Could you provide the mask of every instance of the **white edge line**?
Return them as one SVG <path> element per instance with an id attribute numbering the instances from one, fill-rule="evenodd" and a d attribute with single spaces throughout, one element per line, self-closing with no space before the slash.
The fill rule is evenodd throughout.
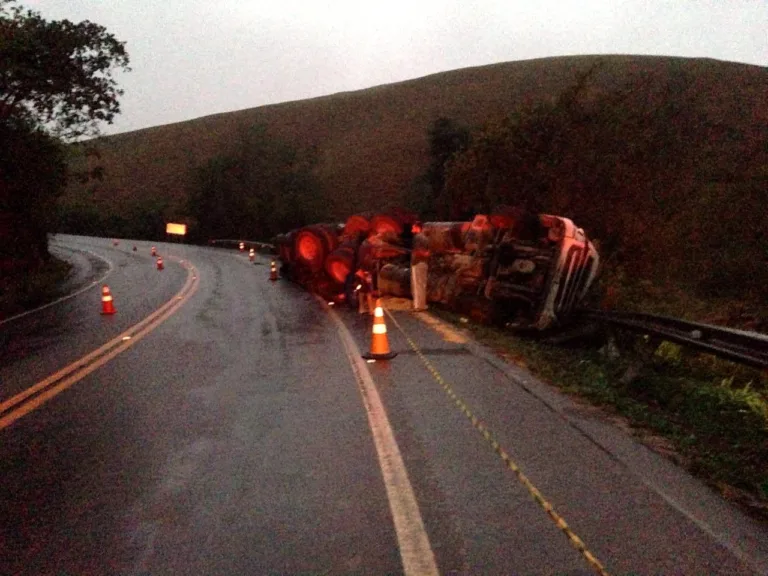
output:
<path id="1" fill-rule="evenodd" d="M 75 292 L 59 298 L 32 310 L 29 310 L 11 317 L 4 320 L 0 321 L 0 326 L 10 322 L 40 311 L 74 297 L 96 286 L 100 283 L 113 271 L 114 267 L 113 262 L 86 249 L 79 248 L 77 249 L 66 247 L 69 250 L 85 252 L 107 263 L 108 269 L 104 275 L 97 280 Z"/>
<path id="2" fill-rule="evenodd" d="M 384 407 L 369 371 L 354 340 L 343 322 L 334 310 L 326 306 L 327 311 L 337 325 L 339 334 L 357 380 L 370 425 L 392 515 L 405 576 L 437 576 L 439 572 L 413 489 L 408 478 L 407 472 Z M 319 301 L 326 303 L 318 297 Z"/>

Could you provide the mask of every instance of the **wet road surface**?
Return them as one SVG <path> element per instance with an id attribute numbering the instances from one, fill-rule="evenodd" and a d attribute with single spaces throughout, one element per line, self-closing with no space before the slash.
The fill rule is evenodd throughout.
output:
<path id="1" fill-rule="evenodd" d="M 366 364 L 354 359 L 370 345 L 370 320 L 344 309 L 331 308 L 288 282 L 269 282 L 269 261 L 261 255 L 254 266 L 243 253 L 160 243 L 160 253 L 172 256 L 163 271 L 156 270 L 146 242 L 112 244 L 106 239 L 59 237 L 56 242 L 80 257 L 82 294 L 0 326 L 0 404 L 122 334 L 179 294 L 194 275 L 196 283 L 177 310 L 118 355 L 0 430 L 0 574 L 415 574 L 594 574 L 597 561 L 611 574 L 768 574 L 768 536 L 764 528 L 749 520 L 679 470 L 549 388 L 424 316 L 393 309 L 386 318 L 390 345 L 399 355 L 391 361 Z M 100 316 L 99 286 L 87 287 L 103 275 L 115 298 L 116 315 Z M 409 510 L 409 492 L 417 508 Z M 394 445 L 385 444 L 389 429 Z"/>

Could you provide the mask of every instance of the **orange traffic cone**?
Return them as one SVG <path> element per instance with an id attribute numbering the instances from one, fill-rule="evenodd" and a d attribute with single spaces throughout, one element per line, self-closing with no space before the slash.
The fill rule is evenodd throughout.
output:
<path id="1" fill-rule="evenodd" d="M 278 280 L 278 270 L 277 272 L 276 262 L 272 259 L 270 266 L 270 281 L 274 281 Z"/>
<path id="2" fill-rule="evenodd" d="M 239 250 L 242 251 L 244 250 L 245 246 L 244 242 L 240 242 L 239 245 Z"/>
<path id="3" fill-rule="evenodd" d="M 249 258 L 250 262 L 253 262 L 255 259 L 255 251 L 252 247 L 249 252 Z"/>
<path id="4" fill-rule="evenodd" d="M 372 329 L 372 338 L 370 352 L 361 357 L 371 360 L 387 360 L 395 357 L 397 353 L 390 351 L 387 334 L 387 330 L 384 318 L 384 314 L 380 299 L 376 299 L 376 304 Z"/>
<path id="5" fill-rule="evenodd" d="M 157 257 L 157 250 L 155 246 L 152 246 L 151 249 L 151 256 L 155 257 L 156 255 Z"/>
<path id="6" fill-rule="evenodd" d="M 111 294 L 110 289 L 107 285 L 104 285 L 102 289 L 102 310 L 101 314 L 106 315 L 115 314 L 116 310 L 114 306 L 113 299 Z"/>
<path id="7" fill-rule="evenodd" d="M 158 270 L 162 270 L 164 269 L 164 265 L 163 260 L 161 256 L 158 256 L 156 264 Z"/>

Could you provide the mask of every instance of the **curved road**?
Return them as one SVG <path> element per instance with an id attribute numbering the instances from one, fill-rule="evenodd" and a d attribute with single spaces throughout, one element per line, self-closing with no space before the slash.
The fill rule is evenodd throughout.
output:
<path id="1" fill-rule="evenodd" d="M 105 239 L 58 236 L 53 249 L 77 263 L 79 294 L 0 326 L 0 574 L 483 574 L 552 574 L 571 575 L 604 574 L 768 574 L 768 532 L 682 472 L 600 418 L 429 317 L 395 309 L 387 311 L 388 343 L 399 355 L 389 362 L 365 363 L 359 357 L 370 345 L 370 321 L 346 309 L 334 309 L 286 281 L 270 282 L 268 261 L 260 256 L 254 266 L 243 253 L 171 244 L 157 244 L 167 269 L 156 271 L 147 241 L 116 245 Z M 111 287 L 118 314 L 101 316 L 98 285 L 88 284 L 101 279 Z"/>

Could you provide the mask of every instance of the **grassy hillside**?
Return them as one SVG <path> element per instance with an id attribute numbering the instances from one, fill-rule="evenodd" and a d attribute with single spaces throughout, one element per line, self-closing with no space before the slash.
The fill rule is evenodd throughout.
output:
<path id="1" fill-rule="evenodd" d="M 605 64 L 595 78 L 594 90 L 612 91 L 631 75 L 646 75 L 654 92 L 659 93 L 683 71 L 696 75 L 696 83 L 683 93 L 671 96 L 690 100 L 691 109 L 722 122 L 735 131 L 748 132 L 768 123 L 768 71 L 759 67 L 706 60 L 623 56 L 538 59 L 457 70 L 375 88 L 233 112 L 106 137 L 101 145 L 106 176 L 97 201 L 124 202 L 162 194 L 179 199 L 185 192 L 190 169 L 212 156 L 234 137 L 238 127 L 261 122 L 269 131 L 295 145 L 317 148 L 320 154 L 317 175 L 339 217 L 355 210 L 375 207 L 396 198 L 427 163 L 426 127 L 437 117 L 446 116 L 472 126 L 505 114 L 526 102 L 535 102 L 555 96 L 571 84 L 577 74 L 597 62 Z M 686 135 L 694 149 L 731 143 L 709 141 L 708 134 L 694 132 Z"/>
<path id="2" fill-rule="evenodd" d="M 543 201 L 543 209 L 567 215 L 601 238 L 623 238 L 627 245 L 612 241 L 602 249 L 616 281 L 644 293 L 639 296 L 623 286 L 617 299 L 650 297 L 658 301 L 684 278 L 689 284 L 712 279 L 720 269 L 726 271 L 720 285 L 744 284 L 745 299 L 759 303 L 768 279 L 755 273 L 768 269 L 768 197 L 768 68 L 702 59 L 623 56 L 582 56 L 519 61 L 459 70 L 353 92 L 238 111 L 107 137 L 99 143 L 104 180 L 85 184 L 73 181 L 62 203 L 99 209 L 99 214 L 147 214 L 147 219 L 187 217 L 186 200 L 194 183 L 194 175 L 208 160 L 229 150 L 248 126 L 263 125 L 269 135 L 301 150 L 311 150 L 316 158 L 312 174 L 331 217 L 342 218 L 353 212 L 402 203 L 415 178 L 423 173 L 429 163 L 427 129 L 437 117 L 447 117 L 476 131 L 524 107 L 550 101 L 572 86 L 577 76 L 598 64 L 582 97 L 601 105 L 606 95 L 623 94 L 621 106 L 644 118 L 642 125 L 654 135 L 650 142 L 659 142 L 657 155 L 619 158 L 622 164 L 607 181 L 577 180 L 555 188 Z M 603 121 L 598 132 L 588 134 L 595 144 L 604 132 L 615 143 L 624 143 L 622 121 Z M 613 161 L 606 151 L 586 144 L 569 154 L 574 175 L 582 163 L 580 155 L 606 154 L 606 162 Z M 643 134 L 626 134 L 626 148 L 630 150 Z M 259 196 L 258 188 L 242 194 Z M 515 190 L 506 192 L 514 200 Z"/>

